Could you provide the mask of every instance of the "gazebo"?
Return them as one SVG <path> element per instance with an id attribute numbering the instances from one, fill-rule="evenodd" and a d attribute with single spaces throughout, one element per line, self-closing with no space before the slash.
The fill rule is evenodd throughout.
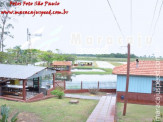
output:
<path id="1" fill-rule="evenodd" d="M 44 95 L 46 95 L 48 90 L 54 88 L 55 76 L 55 72 L 57 72 L 53 69 L 48 68 L 46 67 L 42 67 L 27 65 L 16 65 L 4 64 L 0 64 L 0 98 L 9 98 L 10 100 L 15 99 L 19 99 L 25 101 L 28 99 L 30 99 L 36 95 L 41 94 L 39 93 L 44 93 Z M 48 76 L 52 78 L 48 81 L 44 82 L 42 78 L 44 76 Z M 49 84 L 46 83 L 48 82 Z"/>
<path id="2" fill-rule="evenodd" d="M 65 73 L 70 74 L 71 73 L 72 63 L 71 61 L 54 61 L 52 64 L 52 65 L 57 72 L 58 73 Z"/>

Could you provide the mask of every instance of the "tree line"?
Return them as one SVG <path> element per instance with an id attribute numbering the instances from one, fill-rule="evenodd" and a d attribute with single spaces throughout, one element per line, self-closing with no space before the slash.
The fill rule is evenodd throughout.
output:
<path id="1" fill-rule="evenodd" d="M 116 53 L 113 53 L 109 54 L 74 54 L 74 55 L 79 56 L 83 57 L 81 56 L 86 57 L 94 57 L 101 58 L 99 57 L 106 58 L 127 58 L 127 54 Z M 133 58 L 137 58 L 139 57 L 134 54 L 131 54 L 130 57 Z"/>
<path id="2" fill-rule="evenodd" d="M 15 64 L 35 64 L 37 62 L 42 62 L 42 61 L 46 63 L 47 66 L 51 66 L 49 65 L 54 61 L 70 61 L 74 62 L 76 58 L 76 56 L 68 54 L 61 54 L 52 52 L 51 50 L 45 51 L 40 50 L 36 49 L 21 49 L 21 46 L 16 46 L 13 48 L 7 49 L 6 52 L 0 52 L 0 63 Z"/>

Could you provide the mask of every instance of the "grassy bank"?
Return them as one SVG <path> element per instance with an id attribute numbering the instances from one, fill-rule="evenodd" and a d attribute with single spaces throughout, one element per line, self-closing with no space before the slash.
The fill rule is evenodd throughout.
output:
<path id="1" fill-rule="evenodd" d="M 152 122 L 153 117 L 154 119 L 156 109 L 155 106 L 149 105 L 143 105 L 131 104 L 127 104 L 127 109 L 126 116 L 124 116 L 122 115 L 123 111 L 123 103 L 117 103 L 117 110 L 118 122 Z M 162 114 L 163 112 L 163 106 L 160 107 Z M 162 120 L 163 122 L 163 117 Z"/>
<path id="2" fill-rule="evenodd" d="M 21 115 L 22 112 L 27 112 L 32 113 L 40 117 L 43 122 L 73 122 L 71 121 L 78 122 L 85 122 L 91 113 L 98 102 L 99 101 L 93 100 L 79 100 L 79 104 L 70 104 L 69 101 L 71 99 L 66 98 L 62 99 L 51 98 L 51 99 L 44 100 L 36 102 L 30 103 L 24 103 L 20 102 L 8 101 L 1 99 L 0 100 L 0 105 L 6 104 L 6 105 L 10 107 L 12 113 L 14 111 L 19 111 Z"/>
<path id="3" fill-rule="evenodd" d="M 111 64 L 115 66 L 117 66 L 124 65 L 122 63 L 114 62 L 108 62 Z"/>

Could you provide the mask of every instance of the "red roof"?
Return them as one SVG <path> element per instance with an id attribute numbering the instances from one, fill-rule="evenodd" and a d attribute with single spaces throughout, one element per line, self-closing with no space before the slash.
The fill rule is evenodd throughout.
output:
<path id="1" fill-rule="evenodd" d="M 130 75 L 145 76 L 157 76 L 155 75 L 159 73 L 160 76 L 163 76 L 163 61 L 139 61 L 138 68 L 136 65 L 136 60 L 135 62 L 131 62 L 130 65 Z M 113 70 L 113 74 L 126 75 L 127 73 L 127 64 L 123 65 L 122 65 L 114 68 Z"/>
<path id="2" fill-rule="evenodd" d="M 55 61 L 51 64 L 53 65 L 62 66 L 71 66 L 72 62 L 70 61 Z"/>

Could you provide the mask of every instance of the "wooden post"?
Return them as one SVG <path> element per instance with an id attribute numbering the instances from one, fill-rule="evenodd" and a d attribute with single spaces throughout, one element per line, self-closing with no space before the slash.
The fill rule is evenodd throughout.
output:
<path id="1" fill-rule="evenodd" d="M 27 80 L 23 80 L 23 100 L 26 100 L 26 84 Z"/>
<path id="2" fill-rule="evenodd" d="M 98 90 L 99 88 L 99 80 L 98 82 Z"/>
<path id="3" fill-rule="evenodd" d="M 53 87 L 55 90 L 55 74 L 53 72 Z"/>
<path id="4" fill-rule="evenodd" d="M 64 91 L 66 87 L 66 85 L 65 80 L 64 82 Z"/>
<path id="5" fill-rule="evenodd" d="M 81 91 L 83 88 L 82 84 L 83 85 L 81 80 Z"/>
<path id="6" fill-rule="evenodd" d="M 39 80 L 40 80 L 38 76 L 38 91 L 39 93 L 40 83 L 39 85 Z"/>
<path id="7" fill-rule="evenodd" d="M 128 44 L 128 54 L 127 67 L 127 72 L 126 85 L 126 90 L 124 98 L 124 103 L 123 116 L 127 115 L 126 114 L 126 112 L 128 97 L 128 90 L 129 82 L 130 68 L 130 44 Z"/>

